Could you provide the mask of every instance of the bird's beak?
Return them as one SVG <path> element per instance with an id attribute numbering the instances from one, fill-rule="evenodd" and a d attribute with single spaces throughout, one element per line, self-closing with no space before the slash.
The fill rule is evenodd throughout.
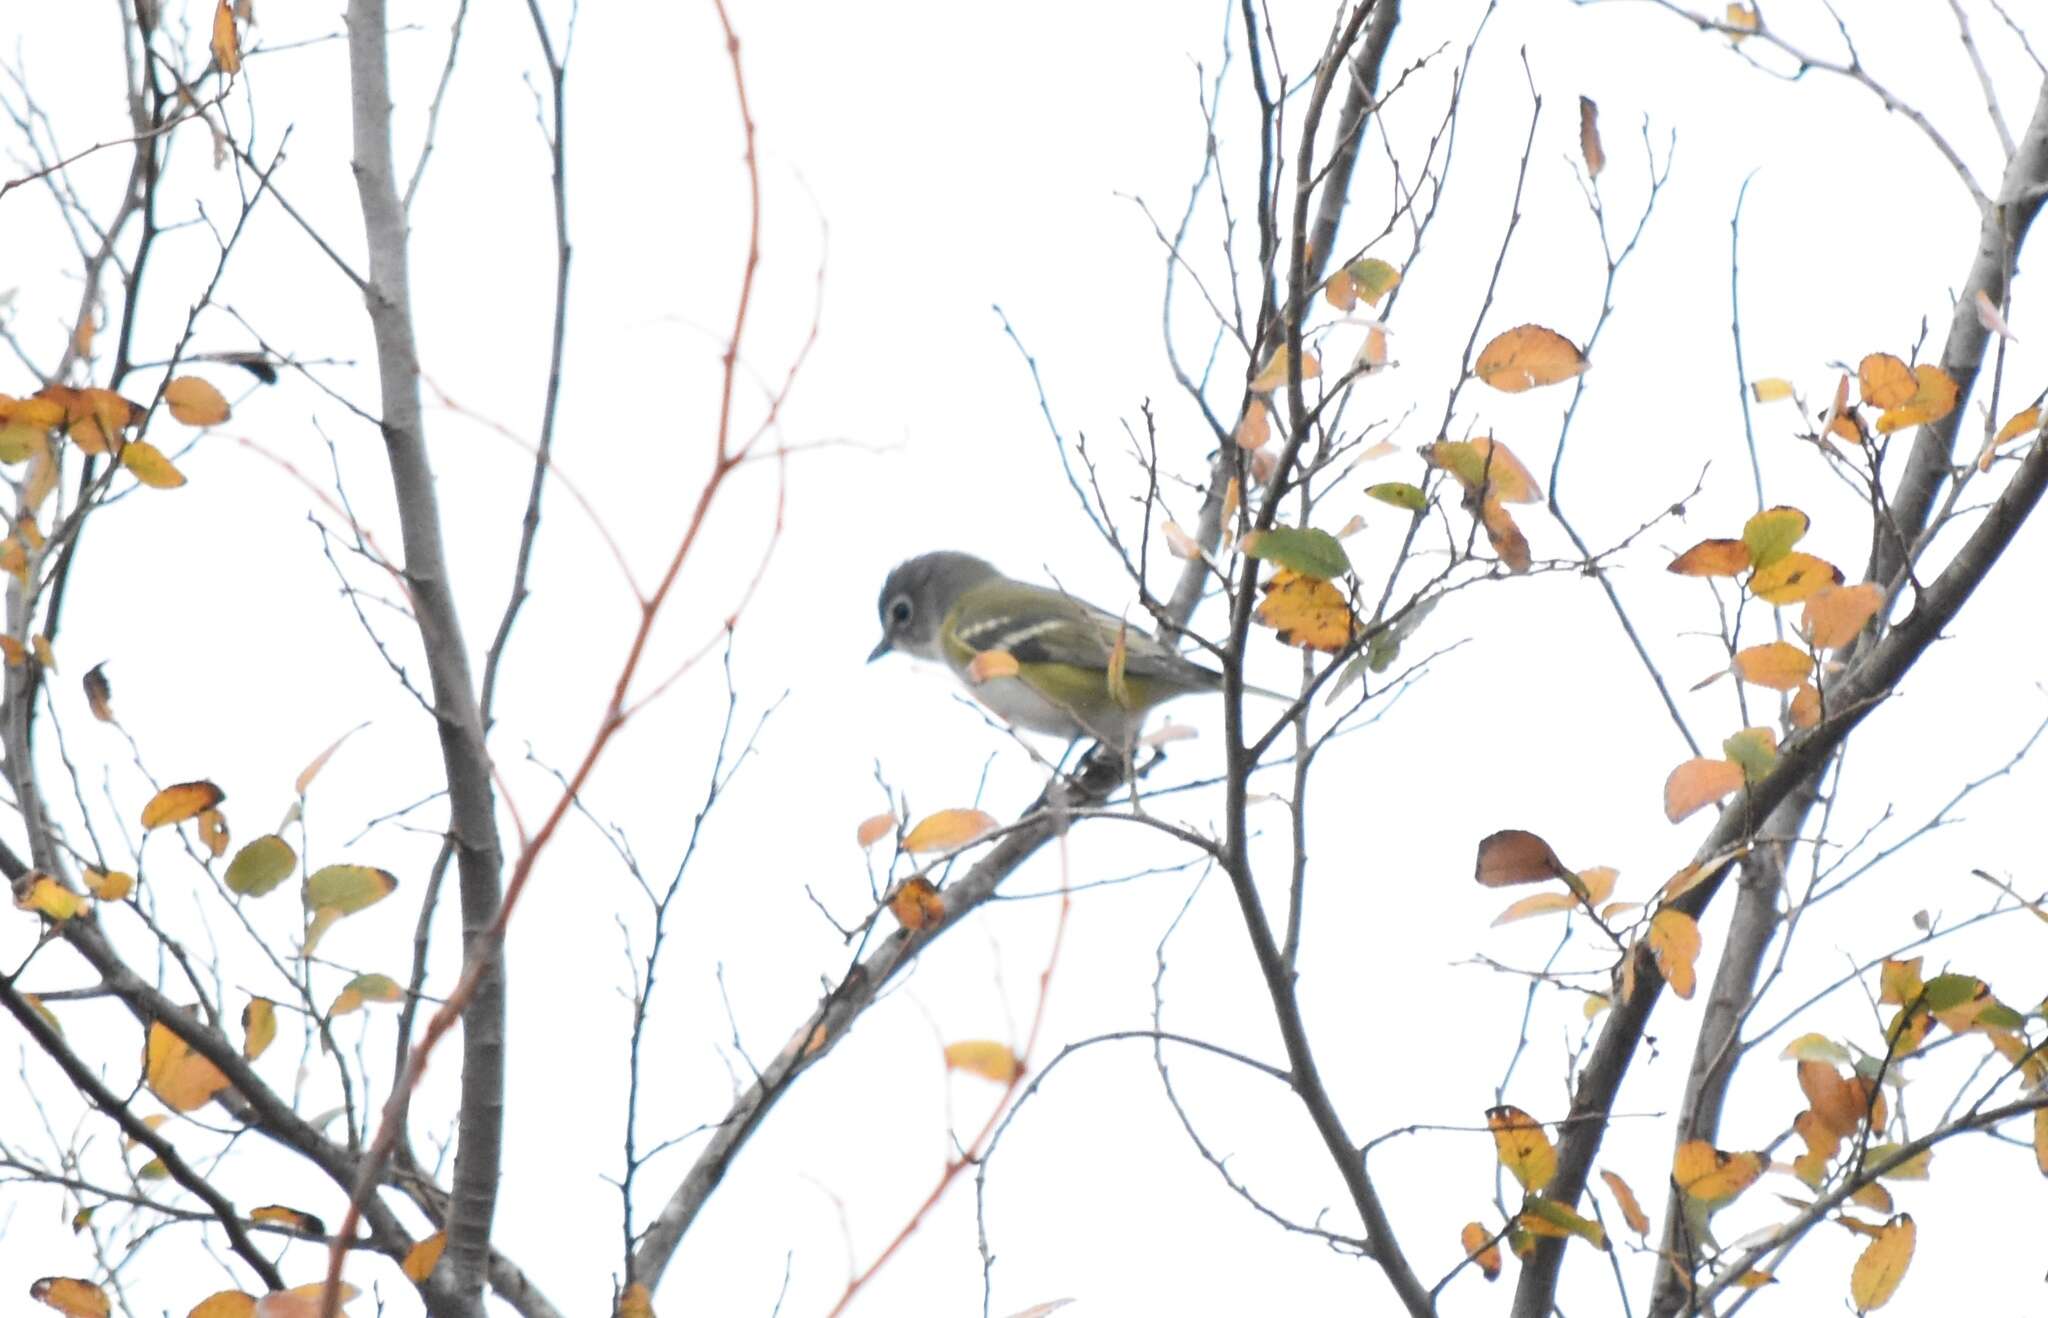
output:
<path id="1" fill-rule="evenodd" d="M 892 651 L 893 645 L 891 638 L 885 635 L 869 654 L 867 662 L 871 663 L 886 654 Z"/>

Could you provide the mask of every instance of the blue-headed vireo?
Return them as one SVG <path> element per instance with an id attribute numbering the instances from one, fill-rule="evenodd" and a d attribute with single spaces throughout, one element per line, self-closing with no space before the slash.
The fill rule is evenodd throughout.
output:
<path id="1" fill-rule="evenodd" d="M 908 560 L 890 572 L 877 601 L 884 636 L 868 657 L 870 661 L 894 650 L 947 665 L 980 702 L 1018 728 L 1070 739 L 1089 736 L 1121 750 L 1131 747 L 1150 708 L 1181 695 L 1222 689 L 1223 675 L 1190 661 L 1154 636 L 1060 591 L 1007 578 L 985 560 L 963 553 L 939 550 Z M 1111 672 L 1120 636 L 1124 647 L 1120 675 Z"/>

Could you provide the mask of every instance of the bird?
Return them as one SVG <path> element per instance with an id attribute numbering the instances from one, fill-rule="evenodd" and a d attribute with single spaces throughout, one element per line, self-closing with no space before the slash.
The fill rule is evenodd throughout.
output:
<path id="1" fill-rule="evenodd" d="M 984 559 L 957 551 L 934 551 L 906 560 L 888 574 L 876 604 L 883 633 L 868 660 L 896 651 L 948 666 L 982 704 L 1019 729 L 1073 740 L 1088 736 L 1122 752 L 1131 749 L 1151 708 L 1182 695 L 1222 690 L 1224 675 L 1188 659 L 1160 639 L 1062 591 L 1009 578 Z M 1125 649 L 1120 683 L 1112 679 L 1112 658 L 1120 641 Z M 990 651 L 1008 655 L 1015 664 L 980 662 Z"/>

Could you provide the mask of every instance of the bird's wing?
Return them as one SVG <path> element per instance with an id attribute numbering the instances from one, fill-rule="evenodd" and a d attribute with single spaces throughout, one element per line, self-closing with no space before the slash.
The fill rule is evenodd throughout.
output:
<path id="1" fill-rule="evenodd" d="M 963 632 L 960 639 L 976 650 L 1004 649 L 1022 663 L 1055 663 L 1090 669 L 1106 669 L 1121 632 L 1124 639 L 1126 677 L 1159 680 L 1183 687 L 1220 686 L 1221 676 L 1188 659 L 1150 633 L 1114 615 L 1055 590 L 1028 585 L 1040 599 L 1048 616 L 1036 624 L 1000 624 L 1001 620 L 991 620 L 984 635 Z"/>

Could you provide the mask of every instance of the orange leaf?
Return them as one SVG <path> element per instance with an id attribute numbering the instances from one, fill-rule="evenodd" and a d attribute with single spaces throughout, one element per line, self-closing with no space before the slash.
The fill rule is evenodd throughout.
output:
<path id="1" fill-rule="evenodd" d="M 938 811 L 928 816 L 913 827 L 903 841 L 903 849 L 908 852 L 923 852 L 957 850 L 970 844 L 998 826 L 998 822 L 993 816 L 976 809 L 955 808 Z"/>
<path id="2" fill-rule="evenodd" d="M 1579 98 L 1580 120 L 1580 143 L 1589 178 L 1597 178 L 1606 163 L 1599 136 L 1597 120 L 1598 114 L 1596 102 L 1582 95 Z"/>
<path id="3" fill-rule="evenodd" d="M 1631 1188 L 1619 1175 L 1610 1171 L 1602 1170 L 1600 1174 L 1615 1197 L 1628 1226 L 1640 1236 L 1647 1236 L 1651 1225 Z"/>
<path id="4" fill-rule="evenodd" d="M 992 1040 L 971 1040 L 947 1044 L 944 1050 L 945 1063 L 949 1069 L 963 1070 L 998 1083 L 1009 1084 L 1021 1072 L 1021 1063 L 1007 1045 Z"/>
<path id="5" fill-rule="evenodd" d="M 1710 539 L 1701 541 L 1669 564 L 1667 570 L 1681 575 L 1734 577 L 1751 567 L 1749 548 L 1739 539 Z"/>
<path id="6" fill-rule="evenodd" d="M 1667 819 L 1675 824 L 1705 806 L 1718 801 L 1744 786 L 1744 777 L 1740 767 L 1728 761 L 1694 758 L 1675 768 L 1667 779 L 1664 792 Z"/>
<path id="7" fill-rule="evenodd" d="M 1482 886 L 1497 887 L 1544 881 L 1553 878 L 1570 880 L 1572 874 L 1557 857 L 1548 843 L 1534 833 L 1518 829 L 1497 830 L 1479 843 L 1474 877 Z"/>
<path id="8" fill-rule="evenodd" d="M 318 1236 L 326 1234 L 324 1223 L 315 1215 L 282 1205 L 265 1205 L 251 1209 L 248 1214 L 250 1221 L 283 1226 L 305 1235 Z"/>
<path id="9" fill-rule="evenodd" d="M 184 822 L 217 805 L 224 799 L 224 792 L 210 781 L 196 780 L 167 787 L 156 793 L 143 809 L 141 816 L 142 827 L 146 830 Z"/>
<path id="10" fill-rule="evenodd" d="M 31 1297 L 71 1318 L 106 1318 L 111 1312 L 111 1300 L 101 1287 L 80 1279 L 60 1277 L 44 1277 L 33 1283 L 29 1291 Z"/>
<path id="11" fill-rule="evenodd" d="M 1794 693 L 1788 712 L 1789 723 L 1795 728 L 1812 728 L 1820 722 L 1823 711 L 1819 690 L 1810 682 L 1800 684 Z"/>
<path id="12" fill-rule="evenodd" d="M 1485 383 L 1504 392 L 1518 392 L 1571 379 L 1584 372 L 1589 365 L 1578 349 L 1562 335 L 1542 326 L 1526 324 L 1496 335 L 1482 350 L 1472 372 Z"/>
<path id="13" fill-rule="evenodd" d="M 186 1318 L 250 1318 L 254 1314 L 256 1298 L 242 1291 L 221 1291 L 211 1295 L 190 1311 Z"/>
<path id="14" fill-rule="evenodd" d="M 81 872 L 82 879 L 87 889 L 95 899 L 107 902 L 121 901 L 134 891 L 135 881 L 134 875 L 121 871 L 103 871 L 90 867 L 84 867 Z"/>
<path id="15" fill-rule="evenodd" d="M 1580 902 L 1576 895 L 1569 893 L 1538 893 L 1514 902 L 1492 921 L 1493 928 L 1542 915 L 1580 909 Z"/>
<path id="16" fill-rule="evenodd" d="M 1267 408 L 1263 400 L 1255 397 L 1251 400 L 1233 433 L 1233 440 L 1238 447 L 1247 450 L 1258 450 L 1272 436 Z"/>
<path id="17" fill-rule="evenodd" d="M 1815 649 L 1835 649 L 1845 647 L 1853 642 L 1884 602 L 1884 589 L 1876 583 L 1866 582 L 1855 586 L 1823 588 L 1807 599 L 1803 610 L 1800 630 Z"/>
<path id="18" fill-rule="evenodd" d="M 1872 353 L 1863 358 L 1858 367 L 1858 377 L 1862 403 L 1884 409 L 1896 408 L 1911 399 L 1919 386 L 1914 374 L 1901 359 L 1886 353 Z"/>
<path id="19" fill-rule="evenodd" d="M 945 898 L 928 879 L 921 875 L 915 875 L 906 879 L 893 889 L 886 900 L 892 914 L 903 928 L 914 933 L 934 926 L 944 920 L 946 912 Z"/>
<path id="20" fill-rule="evenodd" d="M 223 74 L 232 75 L 238 72 L 241 66 L 241 56 L 238 36 L 236 31 L 233 12 L 228 0 L 218 0 L 213 22 L 210 46 Z"/>
<path id="21" fill-rule="evenodd" d="M 856 835 L 857 844 L 863 849 L 870 847 L 876 842 L 894 833 L 899 820 L 891 813 L 882 813 L 870 817 L 862 821 L 858 827 Z"/>
<path id="22" fill-rule="evenodd" d="M 1814 667 L 1810 654 L 1787 642 L 1775 641 L 1742 649 L 1734 656 L 1734 670 L 1743 681 L 1781 691 L 1790 691 L 1805 682 Z"/>
<path id="23" fill-rule="evenodd" d="M 164 390 L 164 399 L 172 417 L 184 425 L 197 427 L 217 425 L 230 419 L 230 409 L 226 399 L 212 384 L 198 377 L 184 376 L 169 381 Z"/>
<path id="24" fill-rule="evenodd" d="M 1461 1229 L 1460 1240 L 1467 1257 L 1473 1261 L 1488 1281 L 1496 1280 L 1502 1271 L 1502 1259 L 1496 1235 L 1477 1222 L 1470 1222 Z"/>
<path id="25" fill-rule="evenodd" d="M 1691 999 L 1696 986 L 1694 963 L 1701 949 L 1702 941 L 1697 924 L 1690 916 L 1674 908 L 1666 907 L 1653 916 L 1647 938 L 1648 944 L 1660 971 L 1680 999 Z"/>
<path id="26" fill-rule="evenodd" d="M 1491 544 L 1500 560 L 1515 574 L 1527 573 L 1532 563 L 1531 551 L 1525 536 L 1498 499 L 1489 497 L 1481 505 L 1481 518 Z"/>
<path id="27" fill-rule="evenodd" d="M 160 1021 L 154 1021 L 148 1028 L 145 1060 L 147 1086 L 161 1100 L 176 1112 L 188 1112 L 203 1106 L 230 1084 L 227 1078 L 212 1062 L 196 1052 L 176 1033 Z"/>
<path id="28" fill-rule="evenodd" d="M 98 721 L 111 723 L 116 722 L 110 706 L 111 695 L 110 685 L 102 670 L 103 665 L 96 665 L 86 673 L 81 682 L 91 711 Z"/>
<path id="29" fill-rule="evenodd" d="M 1510 1104 L 1490 1108 L 1486 1114 L 1487 1124 L 1495 1139 L 1499 1161 L 1527 1191 L 1533 1193 L 1541 1190 L 1556 1172 L 1557 1152 L 1539 1122 L 1524 1111 Z"/>

